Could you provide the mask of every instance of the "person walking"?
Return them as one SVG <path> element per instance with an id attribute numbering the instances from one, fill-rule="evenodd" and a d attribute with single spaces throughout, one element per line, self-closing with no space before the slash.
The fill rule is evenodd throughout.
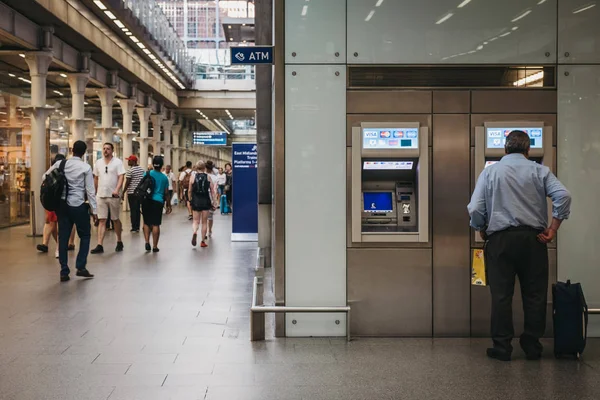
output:
<path id="1" fill-rule="evenodd" d="M 529 160 L 530 138 L 524 131 L 514 130 L 507 136 L 505 144 L 505 156 L 497 163 L 483 170 L 478 180 L 468 208 L 472 226 L 486 242 L 485 249 L 485 261 L 492 299 L 491 320 L 491 332 L 493 347 L 487 350 L 488 357 L 504 361 L 510 361 L 513 348 L 511 344 L 514 334 L 512 308 L 515 280 L 518 275 L 521 288 L 524 314 L 524 331 L 520 338 L 520 345 L 529 360 L 536 360 L 541 357 L 543 349 L 540 339 L 545 332 L 548 282 L 548 259 L 547 244 L 553 240 L 563 220 L 570 216 L 571 195 L 552 173 L 549 168 Z M 548 222 L 547 197 L 552 200 L 552 223 Z"/>
<path id="2" fill-rule="evenodd" d="M 151 198 L 143 201 L 142 205 L 144 225 L 145 251 L 159 252 L 158 244 L 160 236 L 160 226 L 162 221 L 163 207 L 165 207 L 168 215 L 172 210 L 170 202 L 169 183 L 169 178 L 165 174 L 161 172 L 164 163 L 163 156 L 153 156 L 153 169 L 147 172 L 154 181 L 154 186 Z M 153 245 L 150 245 L 150 236 L 152 233 Z"/>
<path id="3" fill-rule="evenodd" d="M 184 170 L 180 173 L 179 178 L 180 187 L 181 189 L 180 200 L 183 204 L 184 201 L 188 210 L 188 220 L 192 220 L 193 218 L 191 203 L 190 198 L 188 191 L 190 186 L 192 170 L 192 162 L 187 160 Z"/>
<path id="4" fill-rule="evenodd" d="M 225 189 L 226 181 L 227 177 L 222 167 L 218 167 L 217 182 L 217 187 L 219 196 L 223 195 L 225 193 Z"/>
<path id="5" fill-rule="evenodd" d="M 125 183 L 123 191 L 123 200 L 125 200 L 125 196 L 127 196 L 130 212 L 131 232 L 138 233 L 140 229 L 141 215 L 141 204 L 139 198 L 133 194 L 142 179 L 145 173 L 144 169 L 138 165 L 138 159 L 136 155 L 132 155 L 126 159 L 130 168 L 125 175 Z"/>
<path id="6" fill-rule="evenodd" d="M 123 251 L 124 247 L 122 240 L 122 224 L 119 218 L 120 212 L 121 199 L 120 190 L 123 185 L 125 173 L 125 169 L 121 160 L 113 156 L 114 148 L 113 143 L 105 143 L 103 146 L 103 158 L 97 161 L 94 168 L 95 184 L 97 191 L 98 217 L 100 221 L 98 227 L 98 245 L 90 252 L 93 254 L 99 254 L 104 252 L 103 243 L 106 230 L 106 221 L 110 213 L 110 217 L 113 222 L 115 232 L 117 236 L 117 245 L 115 251 L 119 252 Z"/>
<path id="7" fill-rule="evenodd" d="M 173 199 L 174 190 L 175 186 L 176 188 L 177 182 L 175 178 L 175 174 L 173 173 L 171 165 L 167 165 L 165 168 L 164 174 L 168 179 L 168 186 L 169 196 L 170 202 L 172 198 Z"/>
<path id="8" fill-rule="evenodd" d="M 42 239 L 42 244 L 37 245 L 37 250 L 43 253 L 47 253 L 49 250 L 48 246 L 51 238 L 53 238 L 57 245 L 55 252 L 55 258 L 59 259 L 58 238 L 58 218 L 56 212 L 46 210 L 45 215 L 45 222 Z M 70 235 L 68 247 L 68 251 L 75 251 L 75 246 L 74 242 L 76 229 L 73 228 Z M 62 154 L 57 154 L 53 160 L 52 165 L 67 158 Z"/>
<path id="9" fill-rule="evenodd" d="M 230 210 L 233 210 L 232 204 L 233 198 L 233 175 L 232 166 L 229 162 L 225 164 L 225 169 L 226 179 L 225 188 L 224 188 L 227 200 Z"/>
<path id="10" fill-rule="evenodd" d="M 215 210 L 218 205 L 217 184 L 218 177 L 218 173 L 213 161 L 209 160 L 205 162 L 206 172 L 211 184 L 211 198 L 213 202 L 213 207 L 209 211 L 208 217 L 207 219 L 208 223 L 207 230 L 207 234 L 204 238 L 205 241 L 212 237 L 214 222 L 214 216 Z"/>
<path id="11" fill-rule="evenodd" d="M 202 226 L 201 235 L 202 239 L 201 243 L 201 247 L 207 247 L 206 241 L 208 224 L 208 219 L 209 211 L 214 209 L 212 195 L 214 188 L 206 172 L 206 167 L 203 161 L 199 161 L 196 165 L 196 170 L 192 173 L 188 190 L 191 200 L 191 204 L 193 215 L 193 227 L 192 246 L 197 246 L 197 235 L 200 225 Z"/>
<path id="12" fill-rule="evenodd" d="M 58 224 L 59 260 L 61 266 L 60 281 L 65 282 L 70 280 L 70 270 L 68 266 L 68 250 L 71 233 L 74 225 L 80 240 L 80 245 L 76 261 L 77 276 L 88 278 L 95 277 L 87 269 L 87 260 L 90 244 L 91 234 L 90 213 L 97 222 L 97 208 L 94 181 L 91 167 L 83 159 L 88 146 L 82 141 L 76 141 L 73 145 L 73 157 L 66 161 L 64 168 L 64 173 L 66 180 L 66 186 L 57 212 Z M 45 173 L 47 174 L 59 167 L 62 161 L 58 161 Z M 87 197 L 89 204 L 85 203 Z"/>

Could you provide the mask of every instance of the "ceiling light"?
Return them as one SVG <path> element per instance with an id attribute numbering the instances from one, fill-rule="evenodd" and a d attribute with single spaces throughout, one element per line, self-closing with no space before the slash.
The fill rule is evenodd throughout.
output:
<path id="1" fill-rule="evenodd" d="M 7 113 L 5 112 L 1 112 L 0 110 L 0 115 L 7 115 Z"/>
<path id="2" fill-rule="evenodd" d="M 233 41 L 233 38 L 230 38 L 230 41 Z"/>
<path id="3" fill-rule="evenodd" d="M 378 0 L 375 6 L 376 7 L 380 7 L 384 0 Z"/>
<path id="4" fill-rule="evenodd" d="M 230 25 L 229 24 L 228 29 L 231 29 L 233 27 Z"/>
<path id="5" fill-rule="evenodd" d="M 492 42 L 498 39 L 498 37 L 494 37 L 494 38 L 489 39 L 489 42 Z"/>
<path id="6" fill-rule="evenodd" d="M 531 10 L 527 10 L 521 14 L 513 19 L 512 18 L 511 22 L 515 22 L 525 17 L 531 13 L 533 11 Z"/>
<path id="7" fill-rule="evenodd" d="M 156 58 L 157 57 L 152 54 L 149 54 L 149 58 L 152 60 L 155 60 Z"/>
<path id="8" fill-rule="evenodd" d="M 16 77 L 16 75 L 11 73 L 9 73 L 8 76 L 11 77 Z"/>
<path id="9" fill-rule="evenodd" d="M 31 83 L 31 81 L 27 79 L 20 77 L 18 79 L 27 83 Z"/>
<path id="10" fill-rule="evenodd" d="M 375 10 L 371 10 L 370 12 L 365 19 L 366 22 L 370 21 L 373 16 L 374 16 L 375 12 Z"/>
<path id="11" fill-rule="evenodd" d="M 308 5 L 304 5 L 301 12 L 301 16 L 306 16 L 307 14 L 308 9 Z"/>
<path id="12" fill-rule="evenodd" d="M 21 53 L 18 55 L 23 58 L 25 58 L 25 54 Z"/>
<path id="13" fill-rule="evenodd" d="M 441 24 L 449 19 L 453 16 L 453 13 L 449 13 L 436 22 L 437 25 Z"/>
<path id="14" fill-rule="evenodd" d="M 590 9 L 596 6 L 596 4 L 594 3 L 590 4 L 589 4 L 582 7 L 573 11 L 573 14 L 577 14 Z"/>
<path id="15" fill-rule="evenodd" d="M 124 27 L 122 29 L 123 32 L 127 32 L 130 30 L 128 28 Z"/>
<path id="16" fill-rule="evenodd" d="M 57 90 L 53 90 L 53 92 L 61 96 L 63 96 L 63 92 L 62 94 L 61 92 Z"/>
<path id="17" fill-rule="evenodd" d="M 125 28 L 124 24 L 119 20 L 117 19 L 115 19 L 114 22 L 119 28 Z"/>
<path id="18" fill-rule="evenodd" d="M 462 8 L 471 2 L 471 0 L 465 0 L 461 2 L 457 7 L 458 8 Z"/>
<path id="19" fill-rule="evenodd" d="M 472 50 L 468 52 L 466 53 L 468 54 L 472 54 L 476 52 L 476 50 Z"/>
<path id="20" fill-rule="evenodd" d="M 541 71 L 526 77 L 518 80 L 513 83 L 514 86 L 522 86 L 543 80 L 544 76 L 544 73 L 545 72 Z"/>
<path id="21" fill-rule="evenodd" d="M 501 35 L 498 36 L 500 37 L 505 37 L 511 34 L 511 32 L 507 32 Z"/>
<path id="22" fill-rule="evenodd" d="M 198 109 L 194 110 L 198 113 L 200 113 L 202 112 Z"/>
<path id="23" fill-rule="evenodd" d="M 548 0 L 541 0 L 536 4 L 540 5 L 546 2 Z"/>
<path id="24" fill-rule="evenodd" d="M 99 8 L 102 10 L 106 10 L 108 8 L 99 0 L 94 0 L 94 2 L 97 6 Z"/>
<path id="25" fill-rule="evenodd" d="M 139 48 L 144 49 L 147 47 L 142 43 L 138 41 L 138 42 L 135 43 L 137 44 Z"/>
<path id="26" fill-rule="evenodd" d="M 481 50 L 485 47 L 483 45 L 479 45 L 477 48 L 477 50 Z"/>
<path id="27" fill-rule="evenodd" d="M 515 31 L 519 29 L 519 28 L 520 27 L 516 26 L 512 28 L 512 31 Z"/>
<path id="28" fill-rule="evenodd" d="M 130 32 L 128 31 L 124 33 L 128 36 L 131 36 L 134 35 Z"/>
<path id="29" fill-rule="evenodd" d="M 110 11 L 104 11 L 105 14 L 112 20 L 114 20 L 118 18 Z"/>
<path id="30" fill-rule="evenodd" d="M 87 105 L 90 103 L 84 101 L 85 102 L 82 104 Z"/>
<path id="31" fill-rule="evenodd" d="M 144 53 L 149 54 L 147 55 L 151 54 L 150 50 L 146 49 L 143 49 Z"/>
<path id="32" fill-rule="evenodd" d="M 67 75 L 63 73 L 60 73 L 59 75 L 64 78 L 67 78 Z"/>
<path id="33" fill-rule="evenodd" d="M 140 41 L 136 38 L 138 37 L 132 36 L 130 36 L 130 38 L 134 43 L 138 43 Z"/>

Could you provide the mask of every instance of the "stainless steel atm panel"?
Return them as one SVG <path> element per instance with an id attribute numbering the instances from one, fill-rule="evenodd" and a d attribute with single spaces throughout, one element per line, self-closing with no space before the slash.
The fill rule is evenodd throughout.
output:
<path id="1" fill-rule="evenodd" d="M 352 242 L 358 243 L 429 242 L 429 154 L 428 147 L 429 133 L 427 127 L 421 127 L 419 123 L 363 122 L 360 126 L 352 128 L 352 179 L 351 198 L 352 220 Z"/>

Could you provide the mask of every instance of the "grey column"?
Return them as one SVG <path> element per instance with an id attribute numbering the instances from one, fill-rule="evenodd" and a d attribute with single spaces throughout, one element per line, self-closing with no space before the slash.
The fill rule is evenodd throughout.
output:
<path id="1" fill-rule="evenodd" d="M 270 266 L 272 241 L 271 240 L 272 208 L 272 91 L 272 65 L 256 65 L 256 114 L 258 165 L 258 246 L 262 249 L 266 266 Z M 255 4 L 255 15 L 256 45 L 272 46 L 273 42 L 273 0 L 257 0 Z"/>

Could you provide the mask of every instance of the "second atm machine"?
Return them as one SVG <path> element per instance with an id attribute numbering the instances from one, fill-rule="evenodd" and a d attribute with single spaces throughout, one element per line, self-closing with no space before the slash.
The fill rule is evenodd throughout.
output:
<path id="1" fill-rule="evenodd" d="M 418 123 L 387 123 L 362 123 L 360 127 L 354 127 L 352 134 L 352 183 L 351 196 L 352 218 L 352 241 L 356 243 L 365 242 L 429 242 L 429 175 L 428 128 L 421 128 Z"/>
<path id="2" fill-rule="evenodd" d="M 521 130 L 528 134 L 530 138 L 530 146 L 529 159 L 549 167 L 551 171 L 555 172 L 554 163 L 555 156 L 553 146 L 553 136 L 552 127 L 545 126 L 543 122 L 507 121 L 503 122 L 488 122 L 481 126 L 476 127 L 475 138 L 475 182 L 477 180 L 482 171 L 500 160 L 505 154 L 505 141 L 509 133 L 515 130 Z M 475 242 L 482 242 L 482 239 L 475 233 Z M 552 207 L 549 205 L 549 212 L 551 216 Z"/>

